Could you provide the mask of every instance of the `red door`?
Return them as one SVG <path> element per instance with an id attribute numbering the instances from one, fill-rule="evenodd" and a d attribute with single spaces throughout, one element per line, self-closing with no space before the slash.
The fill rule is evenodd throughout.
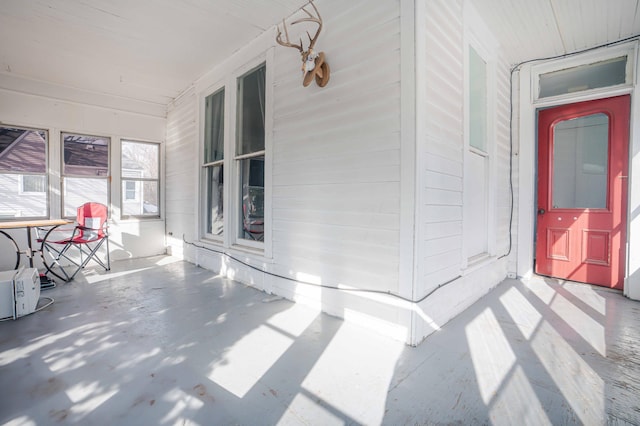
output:
<path id="1" fill-rule="evenodd" d="M 622 289 L 624 277 L 626 229 L 628 152 L 630 99 L 629 95 L 584 102 L 541 110 L 538 119 L 538 204 L 536 242 L 536 273 L 559 278 Z"/>

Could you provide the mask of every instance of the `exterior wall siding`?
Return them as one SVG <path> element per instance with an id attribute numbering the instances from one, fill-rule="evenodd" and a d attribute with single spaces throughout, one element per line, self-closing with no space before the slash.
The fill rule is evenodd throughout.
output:
<path id="1" fill-rule="evenodd" d="M 170 252 L 211 270 L 263 290 L 317 307 L 329 313 L 362 322 L 407 340 L 408 324 L 400 324 L 410 318 L 402 309 L 380 300 L 373 301 L 370 293 L 352 293 L 304 284 L 310 282 L 325 286 L 372 290 L 395 293 L 399 291 L 400 191 L 400 73 L 400 0 L 373 3 L 362 0 L 346 3 L 333 0 L 318 3 L 324 22 L 324 29 L 316 47 L 325 53 L 332 70 L 330 83 L 325 87 L 302 87 L 299 52 L 274 44 L 274 32 L 269 31 L 194 83 L 195 92 L 185 94 L 169 108 L 167 124 L 167 229 Z M 269 49 L 273 49 L 270 66 L 273 73 L 273 116 L 271 154 L 272 236 L 264 255 L 199 239 L 197 205 L 199 134 L 199 100 L 240 68 Z M 183 233 L 188 242 L 197 241 L 198 248 L 181 240 Z M 289 27 L 292 39 L 296 39 L 295 28 Z M 229 257 L 214 251 L 225 251 Z"/>
<path id="2" fill-rule="evenodd" d="M 199 168 L 196 121 L 197 99 L 193 89 L 190 89 L 170 105 L 168 110 L 166 136 L 166 218 L 167 242 L 170 254 L 195 262 L 193 251 L 183 244 L 182 239 L 193 241 L 197 238 L 195 223 L 197 222 L 197 180 Z"/>
<path id="3" fill-rule="evenodd" d="M 494 200 L 496 241 L 493 256 L 479 264 L 467 267 L 464 251 L 465 232 L 463 225 L 464 202 L 465 102 L 465 8 L 468 3 L 464 1 L 423 1 L 418 1 L 422 14 L 417 16 L 417 28 L 423 27 L 422 51 L 418 51 L 418 55 L 424 55 L 423 66 L 418 68 L 417 79 L 424 79 L 422 92 L 418 93 L 417 180 L 417 233 L 416 258 L 418 263 L 415 287 L 416 302 L 411 344 L 416 344 L 476 301 L 506 277 L 508 264 L 505 256 L 509 249 L 509 229 L 511 200 L 509 182 L 509 65 L 499 51 L 496 63 L 495 149 L 493 155 L 495 179 Z"/>
<path id="4" fill-rule="evenodd" d="M 426 80 L 425 107 L 418 119 L 425 121 L 422 141 L 418 139 L 420 157 L 418 165 L 419 181 L 423 183 L 419 191 L 420 201 L 417 212 L 419 232 L 417 289 L 419 297 L 426 294 L 439 285 L 459 275 L 462 261 L 463 175 L 464 118 L 463 113 L 464 100 L 463 39 L 464 30 L 462 5 L 461 1 L 428 1 L 422 23 L 426 28 L 426 67 L 423 74 L 417 77 Z"/>

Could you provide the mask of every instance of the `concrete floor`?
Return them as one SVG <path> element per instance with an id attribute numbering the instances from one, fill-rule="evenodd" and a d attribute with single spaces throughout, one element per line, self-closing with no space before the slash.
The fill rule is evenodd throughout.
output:
<path id="1" fill-rule="evenodd" d="M 359 327 L 225 279 L 190 264 L 167 257 L 158 257 L 114 263 L 110 274 L 88 271 L 81 278 L 42 293 L 56 299 L 50 307 L 18 320 L 0 323 L 0 424 L 199 424 L 203 425 L 346 424 L 389 425 L 448 424 L 640 424 L 640 303 L 628 300 L 618 292 L 539 278 L 526 283 L 508 280 L 414 349 Z"/>

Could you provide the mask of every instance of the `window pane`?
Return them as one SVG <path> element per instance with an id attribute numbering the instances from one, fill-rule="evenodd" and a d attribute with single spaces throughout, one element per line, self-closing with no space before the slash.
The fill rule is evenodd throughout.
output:
<path id="1" fill-rule="evenodd" d="M 223 235 L 224 231 L 223 218 L 223 190 L 224 186 L 223 177 L 223 165 L 206 167 L 206 179 L 208 190 L 206 198 L 206 233 L 214 235 Z"/>
<path id="2" fill-rule="evenodd" d="M 46 192 L 46 176 L 42 175 L 22 175 L 22 189 L 23 193 L 41 193 Z"/>
<path id="3" fill-rule="evenodd" d="M 64 194 L 64 217 L 75 217 L 77 212 L 77 207 L 87 202 L 96 202 L 108 205 L 108 180 L 100 178 L 74 178 L 66 177 L 63 180 Z"/>
<path id="4" fill-rule="evenodd" d="M 125 195 L 123 203 L 123 216 L 159 216 L 159 185 L 157 181 L 122 181 L 122 190 Z"/>
<path id="5" fill-rule="evenodd" d="M 205 100 L 205 129 L 204 164 L 222 160 L 224 156 L 224 89 L 218 92 L 208 96 Z"/>
<path id="6" fill-rule="evenodd" d="M 153 143 L 146 143 L 122 141 L 122 177 L 131 177 L 157 179 L 159 175 L 159 144 Z"/>
<path id="7" fill-rule="evenodd" d="M 63 174 L 67 176 L 108 176 L 109 156 L 109 139 L 98 137 L 63 133 L 63 150 L 64 154 L 63 165 Z"/>
<path id="8" fill-rule="evenodd" d="M 237 147 L 236 151 L 237 155 L 241 155 L 264 150 L 265 144 L 265 127 L 264 123 L 265 117 L 265 67 L 264 65 L 259 68 L 238 79 L 238 116 Z"/>
<path id="9" fill-rule="evenodd" d="M 600 113 L 575 119 L 562 121 L 554 126 L 553 155 L 553 187 L 552 204 L 553 208 L 607 208 L 606 204 L 608 188 L 607 182 L 608 170 L 608 138 L 609 120 L 607 115 Z"/>
<path id="10" fill-rule="evenodd" d="M 34 130 L 0 126 L 0 218 L 29 218 L 46 217 L 48 198 L 46 173 L 47 169 L 47 132 L 43 130 Z"/>
<path id="11" fill-rule="evenodd" d="M 264 238 L 264 156 L 241 160 L 239 162 L 240 166 L 242 207 L 242 211 L 240 237 L 246 239 L 262 241 Z"/>
<path id="12" fill-rule="evenodd" d="M 6 127 L 0 127 L 0 172 L 46 173 L 46 132 L 43 130 L 31 130 Z"/>
<path id="13" fill-rule="evenodd" d="M 626 83 L 626 74 L 627 56 L 625 56 L 590 64 L 583 65 L 539 75 L 539 84 L 540 98 L 548 97 L 592 89 L 606 87 Z"/>
<path id="14" fill-rule="evenodd" d="M 487 129 L 487 66 L 485 62 L 472 47 L 469 47 L 469 145 L 484 151 L 486 149 Z"/>

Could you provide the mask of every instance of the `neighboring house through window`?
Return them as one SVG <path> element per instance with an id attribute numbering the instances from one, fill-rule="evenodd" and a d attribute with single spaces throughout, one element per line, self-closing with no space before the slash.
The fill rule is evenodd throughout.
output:
<path id="1" fill-rule="evenodd" d="M 45 218 L 48 214 L 47 145 L 48 141 L 47 131 L 43 130 L 4 126 L 0 126 L 0 218 Z"/>
<path id="2" fill-rule="evenodd" d="M 97 202 L 109 206 L 109 178 L 110 174 L 109 167 L 109 161 L 110 139 L 106 137 L 93 136 L 68 133 L 61 133 L 63 157 L 62 179 L 63 197 L 63 217 L 76 217 L 77 207 L 87 202 Z"/>
<path id="3" fill-rule="evenodd" d="M 159 177 L 160 161 L 160 144 L 155 143 L 121 140 L 121 168 L 122 190 L 122 217 L 160 217 L 160 181 Z"/>

